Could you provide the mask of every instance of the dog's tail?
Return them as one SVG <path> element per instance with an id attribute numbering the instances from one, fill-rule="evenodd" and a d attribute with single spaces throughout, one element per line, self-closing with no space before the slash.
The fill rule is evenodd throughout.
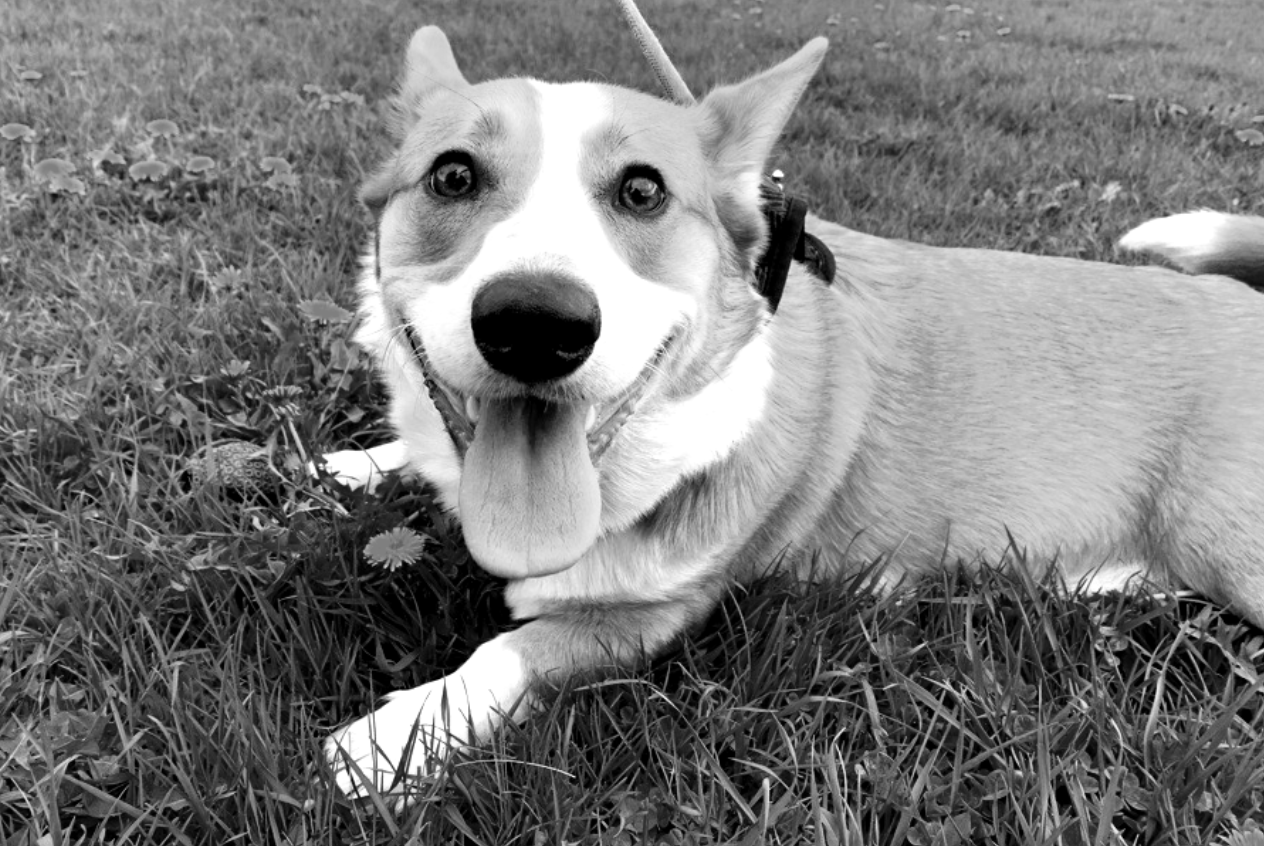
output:
<path id="1" fill-rule="evenodd" d="M 1235 278 L 1256 288 L 1264 289 L 1264 217 L 1234 215 L 1207 210 L 1202 210 L 1150 220 L 1131 230 L 1120 239 L 1119 248 L 1129 251 L 1150 253 L 1167 259 L 1186 272 L 1197 274 L 1221 274 Z"/>

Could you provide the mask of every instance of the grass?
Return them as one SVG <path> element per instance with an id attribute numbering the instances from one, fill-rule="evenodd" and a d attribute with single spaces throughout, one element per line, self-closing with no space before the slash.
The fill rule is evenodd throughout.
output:
<path id="1" fill-rule="evenodd" d="M 383 439 L 382 395 L 334 303 L 347 307 L 366 220 L 353 201 L 355 184 L 385 149 L 378 113 L 415 25 L 442 23 L 471 77 L 599 78 L 649 88 L 652 79 L 607 3 L 397 2 L 13 0 L 0 9 L 0 122 L 30 129 L 0 147 L 0 843 L 294 843 L 651 844 L 1264 843 L 1264 719 L 1261 710 L 1262 633 L 1194 598 L 1082 597 L 1008 573 L 948 574 L 903 596 L 873 599 L 858 581 L 810 590 L 770 580 L 730 598 L 701 632 L 651 668 L 564 691 L 544 714 L 473 752 L 401 816 L 351 808 L 320 781 L 319 740 L 390 688 L 434 679 L 506 623 L 494 580 L 479 574 L 425 489 L 396 484 L 370 498 L 304 480 L 295 455 Z M 823 31 L 834 47 L 787 134 L 778 163 L 821 214 L 877 235 L 1106 259 L 1116 236 L 1146 217 L 1204 205 L 1246 211 L 1264 208 L 1264 148 L 1251 145 L 1264 53 L 1255 0 L 1197 5 L 1171 0 L 997 0 L 971 8 L 898 2 L 647 4 L 647 10 L 695 91 L 764 68 Z M 253 496 L 188 483 L 184 462 L 204 445 L 232 437 L 268 448 L 277 479 Z M 374 565 L 365 547 L 398 527 L 426 535 L 421 561 L 395 570 Z"/>

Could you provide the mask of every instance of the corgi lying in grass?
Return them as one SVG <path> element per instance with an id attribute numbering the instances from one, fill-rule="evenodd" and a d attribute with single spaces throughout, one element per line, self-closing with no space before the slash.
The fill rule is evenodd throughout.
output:
<path id="1" fill-rule="evenodd" d="M 826 52 L 818 38 L 778 66 L 695 102 L 667 65 L 671 101 L 602 83 L 549 84 L 523 78 L 468 83 L 440 29 L 425 27 L 413 35 L 398 100 L 397 151 L 362 188 L 377 231 L 362 279 L 359 341 L 372 352 L 389 387 L 398 442 L 326 456 L 328 471 L 357 485 L 405 467 L 427 479 L 460 522 L 475 562 L 507 580 L 506 602 L 523 624 L 483 645 L 452 675 L 390 696 L 378 710 L 337 730 L 325 747 L 339 787 L 352 795 L 402 790 L 408 776 L 431 775 L 451 751 L 530 711 L 544 684 L 653 653 L 709 614 L 730 584 L 769 567 L 841 569 L 882 559 L 885 582 L 1003 550 L 1012 535 L 1031 562 L 1053 562 L 1069 582 L 1110 588 L 1137 576 L 1200 590 L 1264 625 L 1264 298 L 1242 282 L 1264 279 L 1264 221 L 1204 213 L 1145 224 L 1122 243 L 1168 256 L 1198 275 L 986 250 L 936 248 L 872 237 L 808 216 L 805 226 L 837 267 L 832 282 L 792 262 L 779 300 L 755 284 L 773 246 L 762 183 L 771 148 Z"/>

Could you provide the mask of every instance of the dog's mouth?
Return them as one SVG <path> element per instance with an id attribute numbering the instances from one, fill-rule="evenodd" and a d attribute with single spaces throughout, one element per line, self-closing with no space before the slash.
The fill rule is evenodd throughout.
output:
<path id="1" fill-rule="evenodd" d="M 603 456 L 647 395 L 681 334 L 674 331 L 660 346 L 630 386 L 610 400 L 598 403 L 549 399 L 529 394 L 507 397 L 465 395 L 439 380 L 416 331 L 405 320 L 402 325 L 431 397 L 462 460 L 459 509 L 464 535 L 473 558 L 486 569 L 505 578 L 524 578 L 545 575 L 571 567 L 595 542 L 600 531 L 601 501 L 598 467 Z"/>
<path id="2" fill-rule="evenodd" d="M 445 383 L 434 375 L 434 369 L 415 330 L 406 321 L 403 326 L 414 356 L 420 367 L 427 387 L 460 457 L 464 459 L 475 438 L 476 431 L 486 409 L 493 403 L 519 401 L 544 408 L 564 404 L 547 399 L 529 396 L 493 400 L 473 395 L 465 395 Z M 576 403 L 584 407 L 584 430 L 591 462 L 596 467 L 626 421 L 634 414 L 675 343 L 679 332 L 673 332 L 660 346 L 631 385 L 612 399 L 601 403 Z"/>

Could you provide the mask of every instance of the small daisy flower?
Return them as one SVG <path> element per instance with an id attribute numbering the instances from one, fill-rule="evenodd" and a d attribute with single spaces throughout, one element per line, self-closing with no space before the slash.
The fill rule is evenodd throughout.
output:
<path id="1" fill-rule="evenodd" d="M 283 419 L 297 417 L 301 410 L 294 400 L 302 394 L 302 389 L 292 385 L 283 385 L 266 389 L 262 392 L 264 400 L 268 405 L 275 415 Z"/>
<path id="2" fill-rule="evenodd" d="M 371 539 L 364 549 L 365 556 L 375 565 L 394 571 L 402 565 L 412 565 L 417 561 L 424 549 L 425 541 L 424 536 L 408 528 L 396 528 L 378 534 Z"/>

